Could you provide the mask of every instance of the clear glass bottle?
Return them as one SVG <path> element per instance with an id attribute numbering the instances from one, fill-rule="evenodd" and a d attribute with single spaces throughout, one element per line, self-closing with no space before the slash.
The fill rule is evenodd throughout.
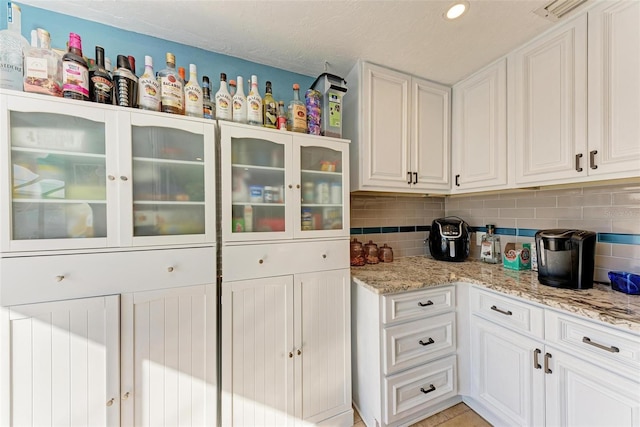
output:
<path id="1" fill-rule="evenodd" d="M 495 234 L 495 226 L 491 224 L 486 224 L 487 232 L 482 238 L 481 247 L 481 260 L 485 262 L 494 264 L 502 262 L 501 248 L 500 237 Z"/>
<path id="2" fill-rule="evenodd" d="M 189 64 L 190 74 L 189 82 L 186 84 L 184 89 L 185 93 L 185 111 L 187 116 L 203 118 L 203 95 L 202 90 L 198 82 L 197 73 L 197 68 L 195 64 Z"/>
<path id="3" fill-rule="evenodd" d="M 208 76 L 203 76 L 202 86 L 203 96 L 203 117 L 206 119 L 215 119 L 215 107 L 211 99 L 210 85 L 210 81 Z"/>
<path id="4" fill-rule="evenodd" d="M 0 88 L 23 91 L 23 64 L 24 52 L 29 49 L 29 43 L 21 34 L 21 11 L 19 6 L 12 2 L 8 2 L 7 15 L 7 29 L 0 31 Z"/>
<path id="5" fill-rule="evenodd" d="M 249 124 L 254 125 L 262 126 L 263 122 L 262 107 L 262 98 L 259 93 L 258 87 L 257 76 L 252 74 L 251 79 L 251 89 L 247 98 L 247 120 Z"/>
<path id="6" fill-rule="evenodd" d="M 88 65 L 82 54 L 82 50 L 81 37 L 75 33 L 69 33 L 69 46 L 68 50 L 64 55 L 62 59 L 63 73 L 63 97 L 67 98 L 89 101 L 89 74 Z"/>
<path id="7" fill-rule="evenodd" d="M 243 123 L 247 123 L 247 99 L 244 92 L 243 83 L 243 77 L 239 76 L 237 78 L 237 90 L 235 94 L 232 99 L 233 119 L 234 122 Z"/>
<path id="8" fill-rule="evenodd" d="M 104 104 L 113 104 L 113 90 L 114 84 L 111 76 L 106 69 L 104 65 L 104 48 L 100 46 L 95 46 L 95 66 L 90 70 L 89 77 L 89 84 L 91 101 Z"/>
<path id="9" fill-rule="evenodd" d="M 151 56 L 145 55 L 145 70 L 143 74 L 139 79 L 138 90 L 138 105 L 140 109 L 155 111 L 160 111 L 161 107 L 160 86 L 154 72 L 153 65 L 153 60 Z"/>
<path id="10" fill-rule="evenodd" d="M 183 114 L 184 107 L 183 98 L 184 94 L 183 89 L 184 83 L 177 72 L 175 66 L 175 56 L 171 53 L 166 53 L 166 60 L 167 68 L 159 71 L 158 75 L 160 80 L 161 90 L 161 97 L 162 111 L 165 112 L 175 114 Z"/>
<path id="11" fill-rule="evenodd" d="M 231 97 L 233 98 L 237 91 L 237 87 L 236 80 L 231 79 L 230 81 L 229 79 L 229 92 Z"/>
<path id="12" fill-rule="evenodd" d="M 232 107 L 231 96 L 228 90 L 227 81 L 226 82 L 227 77 L 225 73 L 220 73 L 220 87 L 215 96 L 216 110 L 216 118 L 219 120 L 232 120 Z"/>
<path id="13" fill-rule="evenodd" d="M 113 74 L 114 86 L 114 92 L 113 96 L 115 105 L 126 107 L 135 108 L 137 107 L 138 94 L 138 79 L 137 77 L 130 68 L 131 64 L 127 56 L 123 55 L 117 55 L 117 68 Z"/>
<path id="14" fill-rule="evenodd" d="M 24 91 L 39 93 L 55 96 L 62 96 L 62 65 L 61 58 L 50 47 L 50 36 L 49 32 L 41 28 L 31 31 L 32 46 L 25 52 L 24 69 Z"/>
<path id="15" fill-rule="evenodd" d="M 278 103 L 278 108 L 277 127 L 279 130 L 286 131 L 287 129 L 287 121 L 285 109 L 284 105 L 284 101 L 280 100 Z"/>
<path id="16" fill-rule="evenodd" d="M 293 99 L 289 102 L 288 117 L 287 128 L 294 132 L 307 133 L 307 122 L 306 107 L 304 102 L 300 100 L 299 91 L 299 84 L 295 83 L 293 86 Z"/>
<path id="17" fill-rule="evenodd" d="M 272 85 L 270 81 L 266 81 L 265 87 L 265 95 L 263 99 L 263 125 L 266 127 L 275 129 L 277 126 L 277 104 L 275 100 L 272 95 Z"/>

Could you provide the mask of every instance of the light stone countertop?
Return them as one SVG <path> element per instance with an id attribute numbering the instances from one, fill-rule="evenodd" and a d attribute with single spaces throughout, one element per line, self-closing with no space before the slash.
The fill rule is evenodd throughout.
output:
<path id="1" fill-rule="evenodd" d="M 395 258 L 392 263 L 382 263 L 351 268 L 351 275 L 355 282 L 377 294 L 384 295 L 415 290 L 457 282 L 471 283 L 506 294 L 610 324 L 640 334 L 640 295 L 629 295 L 613 290 L 608 286 L 596 283 L 592 289 L 580 290 L 560 289 L 540 284 L 537 279 L 537 272 L 508 270 L 501 265 L 492 265 L 477 261 L 467 261 L 459 263 L 438 261 L 425 256 Z"/>

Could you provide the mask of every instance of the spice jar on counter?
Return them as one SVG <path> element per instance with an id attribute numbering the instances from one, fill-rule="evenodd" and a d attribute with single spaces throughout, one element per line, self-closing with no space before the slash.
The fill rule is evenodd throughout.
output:
<path id="1" fill-rule="evenodd" d="M 378 246 L 370 240 L 367 244 L 364 245 L 364 249 L 365 259 L 367 264 L 375 264 L 379 263 L 378 252 Z"/>
<path id="2" fill-rule="evenodd" d="M 381 247 L 379 248 L 378 253 L 379 260 L 382 262 L 392 262 L 393 260 L 393 252 L 391 247 L 389 247 L 386 243 Z"/>
<path id="3" fill-rule="evenodd" d="M 350 266 L 361 266 L 365 265 L 364 249 L 362 243 L 355 238 L 350 242 Z"/>

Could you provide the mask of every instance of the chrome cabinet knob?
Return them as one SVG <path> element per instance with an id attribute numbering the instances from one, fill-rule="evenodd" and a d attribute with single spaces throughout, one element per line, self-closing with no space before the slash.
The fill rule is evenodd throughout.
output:
<path id="1" fill-rule="evenodd" d="M 127 181 L 128 179 L 128 177 L 124 176 L 120 176 L 120 179 L 123 181 Z"/>
<path id="2" fill-rule="evenodd" d="M 106 406 L 110 407 L 111 406 L 112 406 L 115 400 L 116 399 L 112 398 L 106 402 Z"/>
<path id="3" fill-rule="evenodd" d="M 130 394 L 130 392 L 125 392 L 122 397 L 122 400 L 127 400 Z"/>
<path id="4" fill-rule="evenodd" d="M 109 175 L 107 176 L 108 180 L 113 181 L 116 179 L 114 175 Z"/>

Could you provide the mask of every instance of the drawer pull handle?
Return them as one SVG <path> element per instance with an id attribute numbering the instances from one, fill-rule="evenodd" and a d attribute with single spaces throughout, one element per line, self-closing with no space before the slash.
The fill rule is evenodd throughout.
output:
<path id="1" fill-rule="evenodd" d="M 293 358 L 293 352 L 289 352 L 289 358 Z"/>
<path id="2" fill-rule="evenodd" d="M 56 282 L 60 282 L 65 279 L 65 276 L 63 275 L 57 275 L 55 278 Z"/>
<path id="3" fill-rule="evenodd" d="M 613 353 L 617 353 L 620 351 L 618 347 L 612 346 L 608 347 L 604 345 L 591 341 L 591 339 L 585 336 L 584 338 L 583 336 L 582 342 L 593 346 L 600 349 Z"/>
<path id="4" fill-rule="evenodd" d="M 582 172 L 584 168 L 580 167 L 580 159 L 584 156 L 580 153 L 575 155 L 575 170 L 578 172 Z"/>
<path id="5" fill-rule="evenodd" d="M 172 266 L 171 266 L 167 268 L 167 271 L 171 273 L 172 272 L 174 271 L 174 267 Z"/>
<path id="6" fill-rule="evenodd" d="M 428 389 L 426 390 L 423 388 L 420 389 L 421 392 L 425 394 L 432 392 L 436 390 L 436 387 L 432 384 L 430 384 Z"/>
<path id="7" fill-rule="evenodd" d="M 427 342 L 423 342 L 421 339 L 419 342 L 420 345 L 425 346 L 429 345 L 434 343 L 434 340 L 430 337 Z"/>
<path id="8" fill-rule="evenodd" d="M 498 312 L 505 315 L 510 316 L 513 314 L 509 309 L 509 311 L 505 311 L 498 308 L 494 305 L 492 307 L 491 305 L 491 310 Z"/>
<path id="9" fill-rule="evenodd" d="M 541 350 L 539 349 L 535 349 L 534 352 L 534 358 L 533 365 L 534 369 L 541 369 L 542 367 L 539 363 L 538 357 L 541 353 Z"/>
<path id="10" fill-rule="evenodd" d="M 407 184 L 409 184 L 409 186 L 412 182 L 412 177 L 411 172 L 407 172 L 407 175 L 408 179 Z"/>
<path id="11" fill-rule="evenodd" d="M 298 349 L 296 353 L 298 354 L 296 355 L 301 355 L 302 352 L 301 349 Z"/>
<path id="12" fill-rule="evenodd" d="M 460 175 L 458 174 L 456 175 L 455 176 L 455 186 L 458 186 L 459 188 L 460 184 L 459 181 Z"/>
<path id="13" fill-rule="evenodd" d="M 112 406 L 114 402 L 114 398 L 112 398 L 106 402 L 106 406 L 110 407 L 111 406 Z"/>
<path id="14" fill-rule="evenodd" d="M 549 353 L 545 353 L 544 366 L 544 372 L 547 374 L 551 374 L 552 372 L 552 371 L 549 367 L 549 359 L 553 358 L 551 357 L 553 356 Z"/>
<path id="15" fill-rule="evenodd" d="M 429 299 L 426 303 L 418 302 L 418 304 L 420 307 L 424 307 L 429 306 L 435 304 L 430 300 Z"/>
<path id="16" fill-rule="evenodd" d="M 592 150 L 594 151 L 590 151 L 590 168 L 593 169 L 597 169 L 598 167 L 595 163 L 595 155 L 599 152 L 596 150 Z"/>
<path id="17" fill-rule="evenodd" d="M 418 174 L 417 172 L 413 172 L 414 180 L 413 179 L 413 184 L 417 184 L 418 182 Z"/>

